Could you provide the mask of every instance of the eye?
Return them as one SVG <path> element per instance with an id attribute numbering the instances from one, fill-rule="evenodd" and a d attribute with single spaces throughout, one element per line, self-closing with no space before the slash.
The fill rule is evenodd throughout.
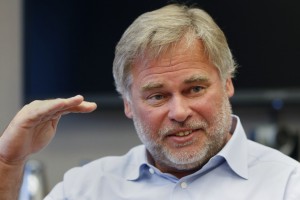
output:
<path id="1" fill-rule="evenodd" d="M 161 104 L 165 101 L 166 98 L 165 95 L 161 94 L 154 94 L 150 96 L 145 100 L 151 105 L 156 106 L 157 106 Z"/>
<path id="2" fill-rule="evenodd" d="M 192 93 L 200 93 L 204 88 L 205 87 L 199 86 L 193 86 L 190 91 Z"/>
<path id="3" fill-rule="evenodd" d="M 206 90 L 206 87 L 204 86 L 195 85 L 197 86 L 192 86 L 186 89 L 188 90 L 185 90 L 185 95 L 192 97 L 196 97 L 200 96 L 204 94 Z"/>
<path id="4" fill-rule="evenodd" d="M 161 94 L 155 94 L 157 95 L 153 95 L 148 98 L 152 100 L 157 100 L 158 101 L 163 99 L 165 97 Z"/>

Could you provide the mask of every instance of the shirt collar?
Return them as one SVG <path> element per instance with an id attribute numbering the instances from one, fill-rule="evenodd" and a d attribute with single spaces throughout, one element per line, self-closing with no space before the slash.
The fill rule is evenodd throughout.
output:
<path id="1" fill-rule="evenodd" d="M 224 158 L 231 169 L 238 175 L 245 179 L 248 179 L 248 164 L 247 160 L 248 154 L 247 146 L 248 146 L 247 142 L 247 138 L 244 130 L 240 121 L 239 117 L 238 117 L 234 115 L 232 116 L 233 120 L 233 124 L 236 124 L 234 130 L 230 139 L 224 147 L 218 154 L 220 156 Z"/>
<path id="2" fill-rule="evenodd" d="M 244 130 L 240 121 L 239 117 L 233 115 L 233 124 L 237 124 L 232 127 L 232 136 L 225 146 L 214 158 L 220 157 L 224 158 L 229 166 L 236 174 L 245 179 L 248 179 L 248 174 L 247 157 L 248 153 L 247 148 L 247 138 Z M 134 148 L 129 152 L 129 156 L 133 158 L 128 160 L 131 160 L 130 167 L 128 167 L 125 174 L 125 178 L 132 181 L 136 180 L 142 177 L 143 175 L 148 173 L 150 168 L 155 168 L 148 162 L 147 155 L 147 151 L 144 145 L 141 145 Z"/>
<path id="3" fill-rule="evenodd" d="M 136 147 L 135 147 L 129 152 L 129 156 L 133 158 L 129 158 L 128 160 L 130 160 L 130 166 L 129 168 L 127 164 L 127 169 L 125 174 L 125 178 L 128 180 L 132 181 L 136 180 L 140 177 L 141 177 L 143 173 L 147 170 L 149 170 L 149 165 L 147 159 L 147 153 L 146 149 L 144 145 L 140 145 Z"/>

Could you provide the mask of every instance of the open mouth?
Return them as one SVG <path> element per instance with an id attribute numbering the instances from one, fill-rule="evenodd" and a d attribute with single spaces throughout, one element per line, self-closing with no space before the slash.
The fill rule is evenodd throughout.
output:
<path id="1" fill-rule="evenodd" d="M 197 133 L 196 133 L 198 129 L 196 130 L 184 130 L 170 134 L 167 136 L 166 140 L 171 146 L 180 147 L 188 146 L 194 142 L 197 136 Z"/>
<path id="2" fill-rule="evenodd" d="M 194 131 L 191 130 L 189 131 L 182 131 L 175 134 L 173 135 L 180 137 L 186 136 L 192 133 Z"/>

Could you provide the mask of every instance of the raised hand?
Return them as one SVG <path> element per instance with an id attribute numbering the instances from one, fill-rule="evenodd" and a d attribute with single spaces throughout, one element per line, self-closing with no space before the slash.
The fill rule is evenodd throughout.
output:
<path id="1" fill-rule="evenodd" d="M 50 142 L 55 134 L 58 122 L 61 116 L 68 113 L 83 113 L 90 112 L 96 109 L 96 104 L 84 101 L 83 96 L 77 96 L 65 99 L 56 99 L 40 101 L 35 101 L 23 107 L 12 120 L 0 138 L 0 162 L 3 162 L 7 164 L 12 164 L 25 161 L 29 155 L 42 149 Z"/>

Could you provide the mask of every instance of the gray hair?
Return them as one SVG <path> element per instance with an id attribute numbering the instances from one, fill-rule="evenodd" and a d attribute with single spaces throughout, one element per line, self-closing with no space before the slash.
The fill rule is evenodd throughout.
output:
<path id="1" fill-rule="evenodd" d="M 228 45 L 225 35 L 211 17 L 204 11 L 198 8 L 188 7 L 184 5 L 172 4 L 159 9 L 145 13 L 138 17 L 127 29 L 122 36 L 115 49 L 115 58 L 113 64 L 113 73 L 116 89 L 123 97 L 129 100 L 130 94 L 130 89 L 132 82 L 131 68 L 134 62 L 138 59 L 146 59 L 146 57 L 152 59 L 158 58 L 160 54 L 177 43 L 183 38 L 185 38 L 188 46 L 192 45 L 195 39 L 200 39 L 203 43 L 205 52 L 210 60 L 217 68 L 223 81 L 230 77 L 234 77 L 236 69 L 236 65 Z"/>

